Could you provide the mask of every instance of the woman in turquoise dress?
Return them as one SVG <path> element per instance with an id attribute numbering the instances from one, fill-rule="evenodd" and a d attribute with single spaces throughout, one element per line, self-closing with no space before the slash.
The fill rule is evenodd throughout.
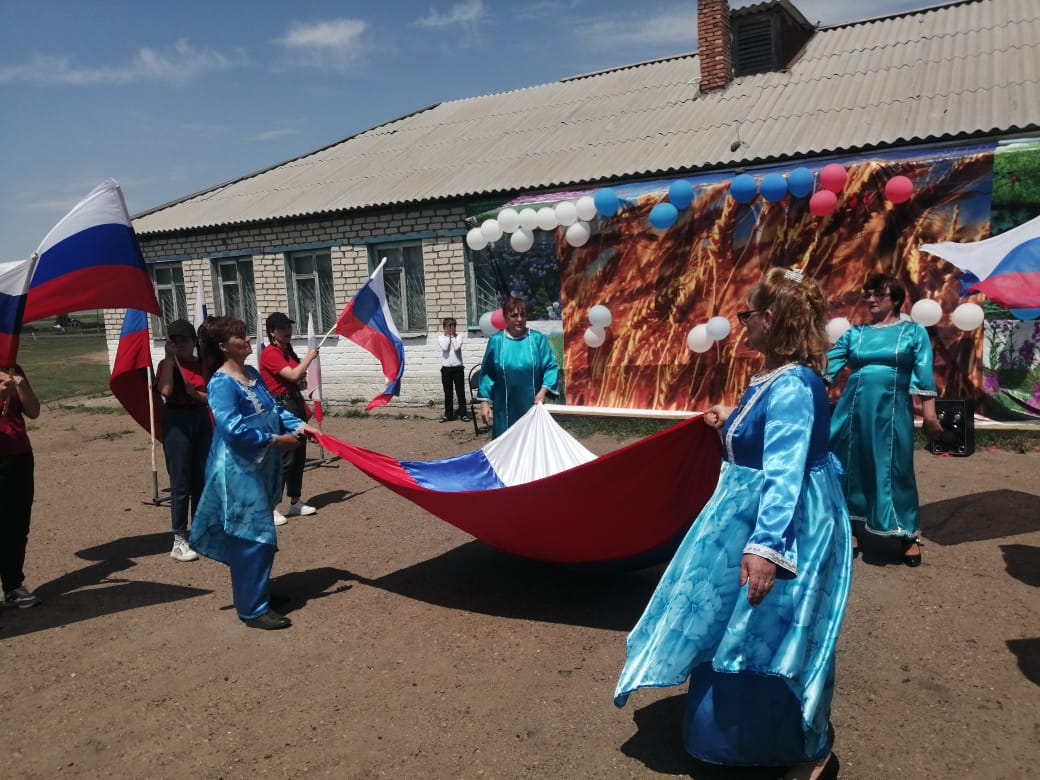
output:
<path id="1" fill-rule="evenodd" d="M 914 423 L 913 396 L 921 397 L 924 429 L 929 439 L 942 431 L 934 409 L 936 392 L 932 369 L 932 353 L 928 333 L 921 325 L 898 317 L 906 295 L 903 286 L 894 278 L 878 273 L 866 279 L 863 296 L 872 321 L 848 329 L 828 352 L 828 382 L 847 366 L 852 369 L 831 420 L 831 448 L 844 466 L 843 486 L 852 520 L 863 522 L 867 533 L 901 539 L 904 563 L 914 567 L 921 563 L 918 533 L 919 502 L 914 469 Z"/>
<path id="2" fill-rule="evenodd" d="M 206 468 L 205 484 L 191 527 L 190 544 L 197 552 L 230 566 L 234 606 L 239 617 L 247 626 L 269 630 L 289 627 L 292 621 L 270 608 L 269 580 L 277 545 L 273 509 L 282 492 L 282 453 L 300 447 L 305 436 L 315 430 L 277 404 L 255 369 L 244 364 L 252 349 L 244 322 L 226 317 L 212 317 L 198 330 L 209 404 L 214 420 L 214 433 Z"/>
<path id="3" fill-rule="evenodd" d="M 763 371 L 753 377 L 737 408 L 714 407 L 704 416 L 707 423 L 721 429 L 726 452 L 717 488 L 685 537 L 627 642 L 627 658 L 615 691 L 615 704 L 623 706 L 631 692 L 642 687 L 664 687 L 690 680 L 683 729 L 685 748 L 696 759 L 718 765 L 788 767 L 787 778 L 835 778 L 838 764 L 831 751 L 829 713 L 834 684 L 835 650 L 851 580 L 850 522 L 839 482 L 840 466 L 828 449 L 828 400 L 824 382 L 826 303 L 818 284 L 795 270 L 771 269 L 749 295 L 749 309 L 737 315 L 747 331 L 748 344 L 765 356 Z"/>
<path id="4" fill-rule="evenodd" d="M 527 328 L 527 310 L 525 300 L 512 296 L 503 303 L 502 310 L 507 328 L 490 336 L 483 359 L 477 397 L 481 400 L 480 413 L 485 425 L 492 424 L 493 408 L 493 437 L 498 437 L 529 410 L 534 404 L 542 403 L 547 394 L 558 394 L 558 367 L 552 348 L 544 334 Z"/>

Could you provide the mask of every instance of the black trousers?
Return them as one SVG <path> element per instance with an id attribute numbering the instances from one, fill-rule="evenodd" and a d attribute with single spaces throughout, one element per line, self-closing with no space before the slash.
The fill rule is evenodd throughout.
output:
<path id="1" fill-rule="evenodd" d="M 34 497 L 34 457 L 32 452 L 0 457 L 0 494 L 3 504 L 0 514 L 0 579 L 4 593 L 22 585 L 24 580 L 23 568 L 30 527 L 31 509 Z"/>
<path id="2" fill-rule="evenodd" d="M 303 475 L 306 459 L 306 441 L 293 451 L 282 452 L 283 462 L 283 478 L 285 489 L 285 495 L 292 498 L 298 498 L 302 496 L 302 487 Z M 279 402 L 283 407 L 303 421 L 307 421 L 306 407 L 302 395 L 296 395 Z"/>
<path id="3" fill-rule="evenodd" d="M 444 395 L 444 416 L 450 419 L 455 419 L 452 394 L 453 388 L 458 401 L 458 417 L 467 416 L 465 390 L 465 371 L 463 365 L 449 367 L 442 366 L 441 372 Z"/>

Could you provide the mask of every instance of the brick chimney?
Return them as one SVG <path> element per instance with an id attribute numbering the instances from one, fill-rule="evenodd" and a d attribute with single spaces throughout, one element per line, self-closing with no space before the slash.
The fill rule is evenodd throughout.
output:
<path id="1" fill-rule="evenodd" d="M 698 55 L 701 74 L 700 89 L 702 93 L 726 87 L 733 79 L 732 36 L 728 0 L 697 0 L 698 26 Z"/>

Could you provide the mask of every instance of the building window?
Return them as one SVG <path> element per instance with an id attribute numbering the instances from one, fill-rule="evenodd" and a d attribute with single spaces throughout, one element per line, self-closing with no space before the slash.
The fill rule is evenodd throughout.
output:
<path id="1" fill-rule="evenodd" d="M 188 315 L 186 294 L 181 263 L 172 263 L 155 264 L 150 267 L 157 294 L 159 304 L 162 314 L 160 318 L 151 316 L 151 328 L 153 337 L 166 339 L 166 324 L 178 319 L 191 319 Z"/>
<path id="2" fill-rule="evenodd" d="M 553 232 L 536 230 L 534 234 L 534 244 L 528 252 L 518 253 L 512 250 L 506 238 L 479 251 L 465 248 L 467 267 L 467 314 L 470 325 L 475 326 L 483 314 L 499 308 L 505 297 L 512 296 L 523 298 L 527 304 L 529 320 L 560 320 L 560 284 L 559 265 L 556 255 L 556 244 Z"/>
<path id="3" fill-rule="evenodd" d="M 239 319 L 247 324 L 247 332 L 253 328 L 257 318 L 255 289 L 252 259 L 225 259 L 212 262 L 217 313 Z"/>
<path id="4" fill-rule="evenodd" d="M 289 308 L 288 316 L 296 322 L 296 333 L 306 333 L 308 313 L 313 315 L 316 332 L 323 333 L 329 330 L 335 323 L 337 316 L 333 291 L 333 278 L 331 262 L 331 254 L 329 249 L 311 252 L 296 252 L 287 256 L 286 268 Z"/>
<path id="5" fill-rule="evenodd" d="M 382 259 L 386 258 L 383 274 L 387 302 L 399 333 L 414 332 L 425 332 L 427 328 L 427 318 L 425 298 L 425 280 L 421 242 L 395 244 L 382 244 L 370 248 L 370 269 L 374 271 Z"/>

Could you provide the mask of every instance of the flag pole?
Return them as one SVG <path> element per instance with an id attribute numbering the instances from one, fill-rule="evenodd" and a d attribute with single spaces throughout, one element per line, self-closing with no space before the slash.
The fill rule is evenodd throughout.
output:
<path id="1" fill-rule="evenodd" d="M 151 459 L 153 490 L 153 496 L 152 503 L 157 506 L 161 503 L 159 496 L 157 464 L 156 463 L 156 447 L 154 409 L 154 398 L 152 390 L 154 379 L 152 368 L 149 366 L 147 370 L 148 381 L 146 389 L 148 397 L 149 419 L 149 429 L 151 437 Z"/>

